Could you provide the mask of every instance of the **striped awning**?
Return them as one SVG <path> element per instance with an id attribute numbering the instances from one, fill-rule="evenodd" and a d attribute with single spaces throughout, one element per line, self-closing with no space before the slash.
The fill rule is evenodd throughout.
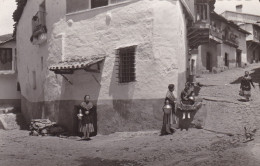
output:
<path id="1" fill-rule="evenodd" d="M 49 70 L 54 71 L 71 70 L 86 69 L 90 67 L 90 66 L 98 63 L 104 60 L 105 58 L 105 56 L 93 56 L 89 58 L 74 59 L 66 60 L 67 61 L 62 61 L 57 64 L 55 64 L 49 67 Z"/>

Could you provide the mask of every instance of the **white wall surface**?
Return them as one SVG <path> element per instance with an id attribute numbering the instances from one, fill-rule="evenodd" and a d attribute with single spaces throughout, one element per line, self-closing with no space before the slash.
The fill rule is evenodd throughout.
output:
<path id="1" fill-rule="evenodd" d="M 106 56 L 105 62 L 102 66 L 103 69 L 101 74 L 94 74 L 100 81 L 101 87 L 91 74 L 92 73 L 78 72 L 67 77 L 75 84 L 70 85 L 59 76 L 56 79 L 50 72 L 48 75 L 48 87 L 52 87 L 45 96 L 45 100 L 56 100 L 60 99 L 65 100 L 81 100 L 85 94 L 90 94 L 95 99 L 139 99 L 164 98 L 169 83 L 173 83 L 177 86 L 179 74 L 185 83 L 185 76 L 183 76 L 187 66 L 186 63 L 186 38 L 184 14 L 182 12 L 180 3 L 177 1 L 150 1 L 146 0 L 111 6 L 103 7 L 82 12 L 67 15 L 67 24 L 62 20 L 53 25 L 53 37 L 49 40 L 52 45 L 59 48 L 48 49 L 51 53 L 47 63 L 57 63 L 59 59 L 56 55 L 62 54 L 65 59 L 78 58 L 101 54 Z M 117 83 L 116 57 L 115 52 L 117 48 L 131 46 L 137 44 L 136 59 L 136 82 L 121 84 Z M 111 15 L 111 19 L 107 18 Z M 63 48 L 65 53 L 62 53 Z"/>

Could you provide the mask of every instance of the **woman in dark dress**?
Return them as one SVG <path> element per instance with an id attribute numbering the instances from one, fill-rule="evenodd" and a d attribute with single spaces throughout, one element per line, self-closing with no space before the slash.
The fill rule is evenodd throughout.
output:
<path id="1" fill-rule="evenodd" d="M 90 133 L 92 133 L 94 132 L 94 128 L 93 123 L 94 122 L 93 117 L 95 111 L 95 107 L 92 102 L 89 101 L 90 97 L 91 96 L 87 95 L 84 98 L 84 102 L 83 102 L 80 104 L 82 115 L 78 114 L 78 116 L 80 120 L 80 128 L 79 126 L 80 132 L 83 132 L 83 139 L 87 140 L 91 140 L 90 137 Z"/>
<path id="2" fill-rule="evenodd" d="M 250 76 L 248 71 L 245 71 L 245 75 L 242 77 L 241 84 L 240 88 L 243 94 L 243 95 L 246 99 L 246 101 L 249 101 L 249 99 L 251 96 L 251 85 L 255 88 L 254 84 L 253 83 L 252 78 Z"/>
<path id="3" fill-rule="evenodd" d="M 194 105 L 195 101 L 194 100 L 194 86 L 189 82 L 188 81 L 185 85 L 185 89 L 181 92 L 181 102 L 186 105 Z M 190 113 L 189 111 L 185 111 L 184 113 L 183 111 L 183 115 L 182 119 L 185 119 L 186 113 L 187 113 L 188 120 L 190 117 Z"/>
<path id="4" fill-rule="evenodd" d="M 168 113 L 164 112 L 163 119 L 163 125 L 161 131 L 161 135 L 173 134 L 173 130 L 171 128 L 171 124 L 173 120 L 174 116 L 175 117 L 174 113 L 175 115 L 175 105 L 176 99 L 173 93 L 174 89 L 174 84 L 169 84 L 167 94 L 166 92 L 165 102 L 165 106 L 163 107 L 168 106 L 166 107 L 171 108 L 171 111 Z"/>

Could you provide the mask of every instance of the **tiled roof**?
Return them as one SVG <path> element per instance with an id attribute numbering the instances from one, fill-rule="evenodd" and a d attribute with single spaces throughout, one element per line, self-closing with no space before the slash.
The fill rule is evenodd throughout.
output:
<path id="1" fill-rule="evenodd" d="M 0 36 L 0 44 L 5 43 L 9 41 L 14 39 L 12 35 L 13 34 L 8 34 Z"/>
<path id="2" fill-rule="evenodd" d="M 62 70 L 70 70 L 83 69 L 88 67 L 99 62 L 104 60 L 105 58 L 105 56 L 92 56 L 92 57 L 76 59 L 71 59 L 66 61 L 62 61 L 57 64 L 53 65 L 49 67 L 49 70 L 53 71 Z"/>
<path id="3" fill-rule="evenodd" d="M 224 17 L 223 16 L 216 13 L 217 12 L 212 12 L 211 15 L 212 16 L 225 22 L 231 26 L 232 26 L 239 31 L 245 34 L 251 34 L 251 33 L 247 31 L 242 29 L 236 24 L 232 21 L 228 20 Z"/>

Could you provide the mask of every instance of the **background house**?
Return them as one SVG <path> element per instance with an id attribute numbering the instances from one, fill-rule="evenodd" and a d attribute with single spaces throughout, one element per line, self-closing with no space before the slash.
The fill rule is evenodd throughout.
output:
<path id="1" fill-rule="evenodd" d="M 6 35 L 0 36 L 0 107 L 3 108 L 9 108 L 13 107 L 14 108 L 18 111 L 20 110 L 20 90 L 19 83 L 17 79 L 16 60 L 16 43 L 11 33 Z"/>
<path id="2" fill-rule="evenodd" d="M 246 57 L 246 35 L 250 33 L 242 29 L 234 23 L 215 13 L 213 8 L 210 8 L 210 3 L 202 1 L 196 1 L 195 5 L 196 7 L 196 20 L 193 27 L 189 32 L 188 35 L 189 42 L 191 43 L 191 52 L 190 50 L 192 64 L 193 64 L 197 74 L 205 72 L 210 72 L 214 70 L 222 70 L 225 68 L 240 67 L 247 62 Z"/>
<path id="3" fill-rule="evenodd" d="M 184 87 L 188 73 L 186 68 L 189 68 L 188 55 L 187 28 L 194 17 L 194 2 L 190 0 L 173 1 L 127 0 L 123 1 L 107 0 L 98 1 L 74 0 L 35 0 L 27 2 L 17 26 L 16 37 L 18 45 L 19 63 L 18 65 L 22 96 L 22 111 L 28 123 L 32 118 L 48 118 L 66 127 L 72 132 L 77 129 L 74 106 L 83 100 L 84 95 L 89 94 L 98 107 L 98 132 L 103 133 L 160 128 L 163 102 L 169 84 L 173 82 L 176 86 L 175 96 L 179 96 L 180 92 Z"/>
<path id="4" fill-rule="evenodd" d="M 225 17 L 225 18 L 234 22 L 238 25 L 243 29 L 251 33 L 248 35 L 246 39 L 247 51 L 247 62 L 249 63 L 258 62 L 260 59 L 260 26 L 259 22 L 260 20 L 260 16 L 251 14 L 243 13 L 242 9 L 243 7 L 242 5 L 238 5 L 237 7 L 236 5 L 236 12 L 228 11 L 223 12 L 221 15 Z"/>

